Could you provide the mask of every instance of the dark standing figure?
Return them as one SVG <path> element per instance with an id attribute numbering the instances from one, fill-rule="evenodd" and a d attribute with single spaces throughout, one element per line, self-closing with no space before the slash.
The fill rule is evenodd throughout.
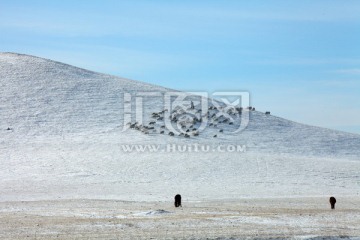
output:
<path id="1" fill-rule="evenodd" d="M 191 101 L 191 107 L 189 108 L 194 109 L 195 108 L 194 105 L 193 101 Z"/>
<path id="2" fill-rule="evenodd" d="M 335 205 L 336 201 L 335 197 L 330 197 L 330 201 L 329 199 L 331 205 L 331 209 L 335 209 Z"/>
<path id="3" fill-rule="evenodd" d="M 181 204 L 181 195 L 179 194 L 178 193 L 175 197 L 175 207 L 183 206 Z"/>

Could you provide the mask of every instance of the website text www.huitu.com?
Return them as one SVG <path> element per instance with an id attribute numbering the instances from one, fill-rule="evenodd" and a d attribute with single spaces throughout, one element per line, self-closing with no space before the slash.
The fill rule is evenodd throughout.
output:
<path id="1" fill-rule="evenodd" d="M 198 144 L 168 144 L 164 145 L 150 144 L 125 144 L 121 145 L 122 151 L 128 153 L 155 153 L 159 152 L 168 153 L 176 153 L 195 152 L 204 153 L 211 152 L 228 153 L 235 152 L 242 153 L 246 152 L 246 145 L 238 145 L 230 144 L 216 145 Z"/>

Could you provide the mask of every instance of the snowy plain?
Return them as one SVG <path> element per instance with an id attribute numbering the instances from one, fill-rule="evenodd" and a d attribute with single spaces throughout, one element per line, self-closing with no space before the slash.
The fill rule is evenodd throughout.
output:
<path id="1" fill-rule="evenodd" d="M 327 217 L 328 198 L 333 195 L 343 200 L 346 214 L 336 213 L 339 221 L 335 227 L 347 222 L 350 229 L 340 230 L 342 234 L 360 237 L 358 208 L 360 201 L 360 135 L 305 125 L 256 111 L 249 112 L 250 121 L 246 129 L 237 134 L 228 134 L 234 126 L 224 125 L 206 129 L 200 136 L 187 138 L 158 133 L 160 125 L 155 126 L 157 133 L 145 134 L 133 129 L 124 130 L 124 92 L 162 92 L 173 91 L 162 87 L 85 70 L 54 61 L 26 55 L 11 53 L 0 53 L 0 60 L 0 169 L 0 206 L 24 205 L 23 211 L 9 211 L 22 215 L 35 210 L 37 216 L 54 213 L 63 204 L 74 203 L 75 208 L 84 200 L 88 205 L 95 203 L 94 212 L 100 211 L 102 199 L 111 206 L 113 201 L 125 204 L 133 203 L 140 216 L 127 213 L 123 217 L 146 217 L 173 216 L 172 201 L 174 195 L 181 192 L 185 206 L 193 207 L 199 203 L 204 203 L 204 208 L 199 207 L 203 214 L 212 215 L 211 205 L 215 204 L 222 212 L 235 201 L 243 202 L 251 200 L 266 204 L 271 199 L 279 199 L 274 211 L 281 211 L 281 206 L 298 199 L 306 205 L 309 198 L 314 200 L 324 212 L 316 214 L 315 222 Z M 147 145 L 156 144 L 165 148 L 170 144 L 181 145 L 194 144 L 247 146 L 244 152 L 166 152 L 125 152 L 123 146 L 129 144 Z M 256 217 L 239 216 L 235 214 L 235 222 L 264 222 L 280 226 L 286 218 L 278 220 L 261 216 L 259 209 L 264 208 L 259 205 Z M 148 113 L 144 115 L 144 122 L 151 122 L 151 113 L 165 109 L 160 98 L 148 98 L 143 104 Z M 295 228 L 301 224 L 309 226 L 314 224 L 309 218 L 296 220 L 297 212 L 287 224 Z M 2 207 L 0 224 L 3 228 L 10 214 Z M 220 223 L 228 227 L 234 222 L 220 213 Z M 51 204 L 55 201 L 54 207 L 34 208 L 32 204 L 41 203 Z M 249 233 L 250 238 L 271 236 L 269 229 L 256 236 Z M 310 230 L 303 234 L 287 232 L 286 236 L 305 235 L 309 238 L 313 236 Z M 234 212 L 249 211 L 251 203 L 241 207 L 235 208 Z M 184 208 L 188 220 L 196 222 L 198 214 L 192 219 L 191 211 Z M 150 204 L 157 204 L 168 214 L 160 214 Z M 314 232 L 315 236 L 327 236 L 326 226 L 323 235 L 320 227 Z M 201 218 L 198 223 L 206 225 L 207 218 Z M 179 238 L 188 238 L 192 235 L 173 235 Z M 172 238 L 171 234 L 167 235 L 161 234 L 162 238 Z M 334 230 L 329 236 L 338 236 Z M 74 214 L 72 209 L 64 215 Z M 229 236 L 237 236 L 233 231 Z M 3 236 L 10 238 L 12 234 Z"/>

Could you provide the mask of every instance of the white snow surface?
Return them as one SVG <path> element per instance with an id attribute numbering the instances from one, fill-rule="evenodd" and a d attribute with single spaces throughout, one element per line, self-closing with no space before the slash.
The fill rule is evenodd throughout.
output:
<path id="1" fill-rule="evenodd" d="M 136 201 L 160 201 L 167 200 L 179 192 L 183 195 L 184 200 L 199 201 L 204 200 L 271 197 L 344 196 L 359 196 L 360 173 L 360 135 L 305 125 L 256 111 L 250 112 L 250 123 L 245 130 L 237 134 L 226 134 L 232 127 L 223 125 L 224 133 L 219 133 L 219 128 L 208 128 L 197 137 L 187 138 L 156 133 L 146 135 L 136 130 L 121 131 L 124 124 L 123 94 L 127 92 L 156 91 L 165 92 L 170 90 L 162 87 L 81 69 L 65 64 L 37 57 L 12 53 L 0 53 L 0 201 L 50 200 L 55 199 L 114 199 Z M 246 152 L 148 152 L 123 152 L 122 144 L 156 144 L 163 146 L 170 144 L 207 144 L 215 146 L 228 144 L 246 146 Z M 143 102 L 148 114 L 144 121 L 150 121 L 150 113 L 163 110 L 162 100 L 158 98 L 150 98 Z"/>

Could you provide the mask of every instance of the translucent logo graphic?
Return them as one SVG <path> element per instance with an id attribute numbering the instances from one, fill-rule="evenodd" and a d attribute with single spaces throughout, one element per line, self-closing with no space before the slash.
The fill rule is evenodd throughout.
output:
<path id="1" fill-rule="evenodd" d="M 165 117 L 165 127 L 175 134 L 186 134 L 189 129 L 199 132 L 203 131 L 207 126 L 208 122 L 206 118 L 201 114 L 206 112 L 208 108 L 208 98 L 207 93 L 199 92 L 184 93 L 182 92 L 166 92 L 164 96 L 164 101 L 165 109 L 167 109 Z"/>
<path id="2" fill-rule="evenodd" d="M 250 106 L 250 96 L 249 92 L 215 92 L 210 95 L 206 92 L 168 92 L 130 92 L 124 93 L 123 103 L 124 117 L 123 131 L 130 129 L 138 130 L 146 134 L 166 134 L 173 136 L 193 137 L 198 136 L 203 132 L 212 129 L 223 134 L 233 134 L 238 133 L 248 127 L 250 111 L 253 109 Z"/>

